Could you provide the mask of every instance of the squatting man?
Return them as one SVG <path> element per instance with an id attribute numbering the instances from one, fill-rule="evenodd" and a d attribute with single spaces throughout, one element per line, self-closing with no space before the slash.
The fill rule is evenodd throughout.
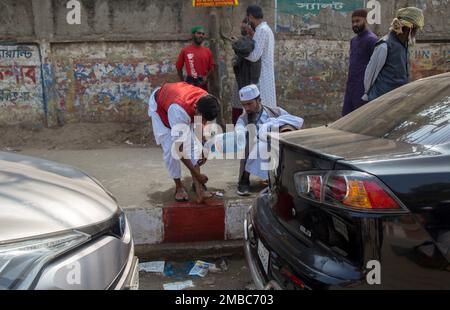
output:
<path id="1" fill-rule="evenodd" d="M 198 204 L 212 197 L 212 193 L 208 192 L 205 185 L 209 178 L 200 172 L 200 168 L 209 158 L 224 159 L 223 155 L 227 153 L 226 159 L 230 158 L 229 153 L 242 159 L 239 174 L 238 195 L 248 195 L 250 188 L 250 174 L 260 177 L 264 180 L 268 180 L 268 170 L 273 169 L 274 161 L 277 162 L 276 145 L 269 145 L 268 135 L 302 128 L 303 119 L 289 114 L 281 108 L 270 108 L 263 105 L 261 101 L 260 93 L 256 85 L 250 85 L 240 89 L 239 94 L 244 111 L 240 117 L 235 128 L 231 124 L 227 125 L 227 133 L 221 135 L 221 128 L 215 123 L 206 124 L 215 120 L 219 111 L 219 105 L 217 99 L 202 89 L 184 82 L 178 83 L 167 83 L 156 89 L 152 94 L 149 101 L 149 114 L 152 119 L 152 124 L 156 143 L 163 147 L 163 157 L 170 176 L 175 181 L 175 200 L 180 202 L 189 200 L 186 188 L 181 181 L 181 169 L 180 160 L 187 167 L 191 174 Z"/>
<path id="2" fill-rule="evenodd" d="M 245 156 L 241 161 L 238 182 L 237 194 L 241 196 L 249 195 L 250 189 L 250 175 L 257 176 L 267 183 L 268 175 L 268 170 L 273 169 L 273 155 L 276 155 L 276 161 L 278 161 L 278 147 L 275 145 L 277 132 L 286 132 L 300 129 L 304 122 L 302 118 L 291 115 L 286 111 L 279 107 L 270 107 L 265 105 L 262 101 L 259 89 L 256 85 L 249 85 L 242 88 L 239 92 L 239 97 L 244 111 L 237 121 L 235 131 L 238 137 L 245 136 Z M 264 154 L 266 150 L 270 150 L 271 158 L 265 158 Z M 267 137 L 274 137 L 276 138 L 271 140 Z"/>

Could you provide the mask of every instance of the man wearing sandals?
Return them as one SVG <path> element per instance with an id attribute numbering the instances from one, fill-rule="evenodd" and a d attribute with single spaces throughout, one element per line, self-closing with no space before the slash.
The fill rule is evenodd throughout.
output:
<path id="1" fill-rule="evenodd" d="M 219 104 L 217 99 L 206 91 L 198 87 L 189 84 L 185 82 L 178 83 L 167 83 L 153 91 L 152 95 L 150 96 L 148 113 L 152 120 L 153 133 L 157 144 L 162 146 L 163 152 L 163 158 L 170 176 L 175 181 L 175 200 L 180 202 L 188 200 L 188 194 L 181 180 L 181 167 L 180 160 L 186 166 L 192 175 L 198 203 L 203 202 L 205 198 L 211 198 L 211 193 L 207 192 L 204 185 L 208 181 L 208 177 L 200 172 L 200 167 L 206 160 L 193 155 L 198 154 L 195 149 L 202 146 L 193 133 L 195 125 L 204 126 L 206 122 L 214 120 L 217 116 L 219 111 Z M 201 123 L 193 123 L 197 116 L 201 119 Z"/>
<path id="2" fill-rule="evenodd" d="M 241 196 L 246 196 L 250 194 L 250 175 L 256 176 L 267 182 L 268 177 L 268 171 L 263 169 L 264 163 L 267 163 L 267 159 L 261 157 L 261 149 L 267 149 L 267 141 L 264 141 L 264 134 L 270 131 L 278 130 L 280 132 L 290 131 L 300 129 L 303 124 L 303 119 L 299 117 L 291 115 L 282 108 L 265 106 L 262 101 L 259 89 L 256 85 L 252 84 L 244 87 L 239 91 L 239 95 L 244 111 L 237 121 L 235 131 L 239 135 L 245 136 L 246 143 L 245 158 L 241 160 L 237 192 Z M 257 139 L 252 141 L 252 137 Z"/>

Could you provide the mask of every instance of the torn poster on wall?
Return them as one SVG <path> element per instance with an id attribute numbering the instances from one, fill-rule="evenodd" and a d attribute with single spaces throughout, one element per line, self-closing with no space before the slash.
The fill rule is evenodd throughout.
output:
<path id="1" fill-rule="evenodd" d="M 365 0 L 301 0 L 297 1 L 287 0 L 277 0 L 277 32 L 299 32 L 299 33 L 316 28 L 320 28 L 320 24 L 316 18 L 322 10 L 329 10 L 341 13 L 345 15 L 365 6 Z"/>
<path id="2" fill-rule="evenodd" d="M 34 45 L 0 45 L 0 107 L 13 107 L 23 109 L 32 109 L 43 112 L 43 98 L 41 78 L 41 63 L 39 55 L 38 47 Z"/>

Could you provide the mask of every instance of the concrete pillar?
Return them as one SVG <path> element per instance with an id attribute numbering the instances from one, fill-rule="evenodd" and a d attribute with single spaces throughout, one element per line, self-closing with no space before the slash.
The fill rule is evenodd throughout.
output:
<path id="1" fill-rule="evenodd" d="M 55 77 L 54 71 L 55 73 L 54 64 L 52 60 L 51 45 L 47 40 L 40 40 L 39 45 L 41 54 L 42 68 L 43 91 L 44 103 L 44 107 L 46 118 L 46 127 L 53 127 L 64 124 L 60 117 L 57 108 L 57 99 L 55 85 L 56 78 Z"/>
<path id="2" fill-rule="evenodd" d="M 216 68 L 210 80 L 209 87 L 210 92 L 219 99 L 220 103 L 220 110 L 219 115 L 217 118 L 217 123 L 223 127 L 224 127 L 224 119 L 223 115 L 224 107 L 222 92 L 221 82 L 219 72 L 219 64 L 218 60 L 220 59 L 220 31 L 219 16 L 217 8 L 210 8 L 209 20 L 210 40 L 210 48 L 215 58 Z"/>
<path id="3" fill-rule="evenodd" d="M 56 98 L 54 69 L 51 52 L 51 45 L 50 43 L 54 35 L 54 11 L 51 0 L 32 0 L 32 4 L 34 20 L 34 30 L 37 42 L 39 45 L 40 52 L 43 87 L 43 96 L 46 126 L 49 127 L 53 127 L 57 125 Z"/>

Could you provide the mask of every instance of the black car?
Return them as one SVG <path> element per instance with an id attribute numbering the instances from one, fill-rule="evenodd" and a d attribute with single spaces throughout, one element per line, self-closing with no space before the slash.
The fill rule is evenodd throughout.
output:
<path id="1" fill-rule="evenodd" d="M 381 97 L 327 126 L 280 135 L 278 168 L 270 172 L 270 185 L 256 199 L 245 220 L 245 252 L 256 287 L 260 289 L 450 289 L 450 73 L 413 82 Z"/>

